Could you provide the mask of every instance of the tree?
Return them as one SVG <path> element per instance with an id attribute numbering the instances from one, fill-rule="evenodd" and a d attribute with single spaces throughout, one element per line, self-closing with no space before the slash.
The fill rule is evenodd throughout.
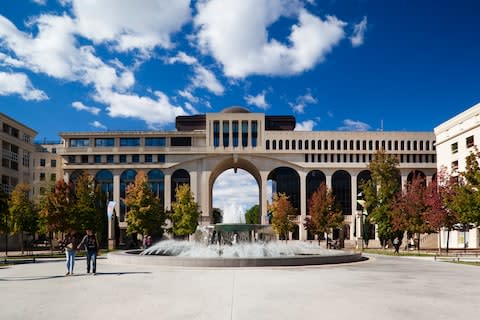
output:
<path id="1" fill-rule="evenodd" d="M 102 225 L 102 213 L 100 210 L 99 201 L 99 194 L 95 189 L 95 185 L 94 178 L 88 174 L 84 173 L 77 179 L 75 187 L 75 208 L 73 217 L 73 225 L 76 230 L 83 231 L 88 229 L 96 231 L 100 230 Z"/>
<path id="2" fill-rule="evenodd" d="M 426 198 L 426 184 L 425 177 L 418 175 L 414 175 L 412 181 L 406 185 L 403 193 L 398 193 L 396 202 L 393 203 L 392 217 L 393 231 L 399 233 L 395 235 L 401 237 L 405 231 L 411 234 L 416 234 L 418 241 L 420 238 L 420 234 L 425 233 L 429 233 L 433 231 L 428 222 L 425 216 L 428 206 Z M 420 240 L 418 242 L 417 250 L 420 250 Z"/>
<path id="3" fill-rule="evenodd" d="M 309 211 L 310 217 L 307 217 L 304 224 L 305 229 L 318 236 L 319 242 L 320 244 L 320 235 L 324 233 L 329 233 L 334 228 L 340 227 L 342 225 L 344 218 L 342 212 L 335 207 L 335 199 L 331 191 L 327 189 L 326 184 L 321 183 L 319 187 L 312 195 L 309 201 Z M 328 235 L 326 246 L 328 247 Z"/>
<path id="4" fill-rule="evenodd" d="M 10 232 L 9 213 L 8 198 L 8 194 L 3 191 L 1 188 L 0 193 L 0 232 L 4 234 L 5 238 L 5 254 L 7 257 L 8 253 L 8 237 Z"/>
<path id="5" fill-rule="evenodd" d="M 222 218 L 223 213 L 221 209 L 219 208 L 213 208 L 212 212 L 213 220 L 213 224 L 222 223 L 223 219 L 223 216 Z"/>
<path id="6" fill-rule="evenodd" d="M 394 234 L 392 222 L 392 206 L 395 199 L 396 195 L 400 188 L 398 165 L 398 160 L 395 156 L 387 155 L 384 150 L 379 150 L 375 155 L 374 160 L 369 164 L 369 168 L 372 174 L 372 179 L 362 184 L 362 189 L 364 193 L 365 207 L 368 213 L 368 221 L 377 224 L 378 228 L 378 232 L 382 245 L 388 240 L 393 238 Z"/>
<path id="7" fill-rule="evenodd" d="M 159 235 L 163 234 L 163 226 L 165 222 L 165 214 L 160 199 L 156 197 L 150 187 L 147 176 L 144 172 L 139 172 L 135 178 L 134 183 L 129 185 L 126 190 L 126 197 L 125 202 L 128 208 L 126 218 L 127 224 L 128 222 L 127 233 L 130 234 L 138 233 L 144 235 Z"/>
<path id="8" fill-rule="evenodd" d="M 60 232 L 64 233 L 74 227 L 74 218 L 73 220 L 75 198 L 73 190 L 73 185 L 71 182 L 67 183 L 62 179 L 56 182 L 52 191 L 48 193 L 41 199 L 40 206 L 40 227 L 42 231 L 49 234 L 51 243 L 52 237 L 52 233 L 56 232 Z"/>
<path id="9" fill-rule="evenodd" d="M 437 174 L 437 180 L 433 181 L 427 188 L 426 197 L 427 208 L 425 214 L 425 218 L 430 226 L 438 232 L 440 233 L 442 228 L 446 228 L 447 231 L 446 251 L 448 255 L 450 232 L 458 220 L 455 211 L 451 210 L 448 205 L 455 196 L 456 183 L 446 173 L 445 167 Z M 441 253 L 441 245 L 439 242 L 439 250 Z"/>
<path id="10" fill-rule="evenodd" d="M 273 196 L 273 200 L 269 208 L 270 212 L 272 212 L 272 227 L 275 232 L 279 235 L 283 236 L 286 242 L 288 239 L 288 233 L 294 230 L 295 224 L 293 221 L 296 216 L 296 210 L 293 206 L 285 193 L 275 193 Z"/>
<path id="11" fill-rule="evenodd" d="M 21 238 L 21 247 L 22 255 L 24 252 L 24 231 L 34 235 L 38 228 L 38 212 L 33 203 L 29 198 L 30 186 L 25 183 L 18 183 L 10 196 L 10 209 L 9 207 L 11 226 L 11 232 L 20 234 Z"/>
<path id="12" fill-rule="evenodd" d="M 247 224 L 260 224 L 261 222 L 260 209 L 258 203 L 247 210 L 245 214 L 245 220 Z"/>
<path id="13" fill-rule="evenodd" d="M 181 184 L 175 189 L 176 195 L 176 201 L 172 203 L 171 221 L 172 221 L 174 235 L 179 236 L 186 236 L 194 233 L 196 229 L 201 212 L 199 209 L 199 205 L 195 202 L 194 197 L 190 190 L 190 186 L 187 184 Z"/>

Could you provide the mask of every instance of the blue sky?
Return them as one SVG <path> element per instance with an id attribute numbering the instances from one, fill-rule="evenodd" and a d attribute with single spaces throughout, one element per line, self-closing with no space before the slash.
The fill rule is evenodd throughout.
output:
<path id="1" fill-rule="evenodd" d="M 480 101 L 480 61 L 478 53 L 480 48 L 480 3 L 476 1 L 379 1 L 357 0 L 344 1 L 248 0 L 173 1 L 149 0 L 18 0 L 2 2 L 0 6 L 0 110 L 38 131 L 37 140 L 56 140 L 60 131 L 79 131 L 173 129 L 176 115 L 219 111 L 229 105 L 243 105 L 253 111 L 271 114 L 295 114 L 299 130 L 378 130 L 383 119 L 384 130 L 432 130 L 435 126 Z"/>

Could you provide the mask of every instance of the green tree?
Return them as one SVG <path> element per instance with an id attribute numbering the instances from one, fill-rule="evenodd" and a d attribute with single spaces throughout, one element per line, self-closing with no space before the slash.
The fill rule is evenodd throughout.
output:
<path id="1" fill-rule="evenodd" d="M 258 203 L 247 210 L 245 214 L 245 220 L 247 224 L 260 224 L 261 222 L 260 209 Z"/>
<path id="2" fill-rule="evenodd" d="M 173 231 L 174 235 L 179 236 L 187 236 L 194 233 L 197 227 L 199 218 L 202 212 L 199 209 L 199 205 L 195 201 L 193 194 L 190 190 L 190 186 L 187 184 L 182 184 L 177 187 L 175 191 L 176 195 L 176 201 L 172 203 L 172 211 L 170 216 L 173 227 Z"/>
<path id="3" fill-rule="evenodd" d="M 20 234 L 21 238 L 21 247 L 22 255 L 24 252 L 24 231 L 34 235 L 38 229 L 38 212 L 33 203 L 29 198 L 30 186 L 25 183 L 18 183 L 10 196 L 10 209 L 9 207 L 11 226 L 11 232 Z"/>
<path id="4" fill-rule="evenodd" d="M 212 212 L 213 220 L 213 224 L 222 223 L 223 219 L 223 213 L 221 209 L 219 208 L 213 208 Z"/>
<path id="5" fill-rule="evenodd" d="M 394 236 L 392 217 L 393 204 L 397 193 L 400 189 L 400 177 L 398 169 L 398 159 L 391 155 L 387 155 L 384 150 L 378 150 L 374 158 L 369 165 L 369 169 L 372 175 L 372 179 L 362 184 L 362 189 L 364 193 L 365 207 L 368 213 L 368 223 L 372 222 L 377 224 L 379 236 L 383 244 Z"/>
<path id="6" fill-rule="evenodd" d="M 159 235 L 163 234 L 163 226 L 165 222 L 165 214 L 160 199 L 156 197 L 149 185 L 147 175 L 143 172 L 139 172 L 135 178 L 134 183 L 128 186 L 126 192 L 126 197 L 125 202 L 128 208 L 126 218 L 127 224 L 128 222 L 127 233 L 130 234 L 138 233 L 143 236 L 148 235 Z"/>
<path id="7" fill-rule="evenodd" d="M 312 195 L 309 201 L 309 217 L 306 218 L 304 225 L 305 229 L 318 236 L 319 242 L 320 244 L 320 235 L 322 234 L 331 232 L 333 228 L 337 228 L 342 226 L 344 219 L 342 212 L 335 207 L 335 199 L 331 191 L 327 189 L 326 184 L 321 183 L 319 187 Z M 328 247 L 328 235 L 326 246 Z"/>
<path id="8" fill-rule="evenodd" d="M 2 190 L 4 189 L 0 190 L 0 231 L 5 237 L 5 255 L 8 256 L 8 237 L 10 233 L 9 210 L 8 199 L 9 195 Z"/>
<path id="9" fill-rule="evenodd" d="M 84 231 L 88 229 L 99 231 L 102 226 L 102 213 L 99 206 L 99 194 L 95 188 L 95 183 L 93 177 L 85 173 L 77 179 L 75 186 L 75 199 L 76 197 L 73 219 L 72 223 L 75 229 L 79 231 Z"/>
<path id="10" fill-rule="evenodd" d="M 272 214 L 272 227 L 275 232 L 279 235 L 284 237 L 285 241 L 289 240 L 288 239 L 288 233 L 293 231 L 295 226 L 294 220 L 296 217 L 296 210 L 291 203 L 288 197 L 285 193 L 274 193 L 272 203 L 270 204 L 268 209 Z"/>

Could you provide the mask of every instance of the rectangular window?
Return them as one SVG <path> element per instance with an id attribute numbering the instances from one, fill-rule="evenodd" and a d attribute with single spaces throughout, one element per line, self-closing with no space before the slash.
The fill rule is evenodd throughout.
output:
<path id="1" fill-rule="evenodd" d="M 213 133 L 214 143 L 214 147 L 219 147 L 219 121 L 214 121 L 213 124 Z"/>
<path id="2" fill-rule="evenodd" d="M 138 154 L 134 154 L 130 157 L 132 157 L 132 162 L 135 163 L 139 163 L 140 161 L 140 156 Z"/>
<path id="3" fill-rule="evenodd" d="M 50 176 L 50 181 L 56 181 L 56 174 L 54 173 L 53 172 Z"/>
<path id="4" fill-rule="evenodd" d="M 45 174 L 46 173 L 42 172 L 40 174 L 40 181 L 45 181 Z"/>
<path id="5" fill-rule="evenodd" d="M 170 141 L 170 145 L 173 147 L 179 147 L 186 146 L 190 147 L 192 144 L 192 138 L 190 137 L 171 137 Z"/>
<path id="6" fill-rule="evenodd" d="M 119 156 L 119 162 L 122 163 L 126 163 L 127 161 L 127 156 L 123 154 Z"/>
<path id="7" fill-rule="evenodd" d="M 165 155 L 163 154 L 158 154 L 157 157 L 157 162 L 160 163 L 165 163 Z"/>
<path id="8" fill-rule="evenodd" d="M 52 148 L 51 151 L 51 153 L 56 154 L 57 153 L 57 149 L 56 148 Z"/>
<path id="9" fill-rule="evenodd" d="M 149 137 L 145 138 L 145 146 L 152 147 L 165 147 L 166 145 L 166 138 L 164 137 Z"/>
<path id="10" fill-rule="evenodd" d="M 229 122 L 227 121 L 223 121 L 222 127 L 223 137 L 223 145 L 224 147 L 228 147 L 229 145 Z"/>
<path id="11" fill-rule="evenodd" d="M 76 156 L 74 155 L 69 155 L 68 158 L 68 163 L 72 164 L 76 163 Z"/>
<path id="12" fill-rule="evenodd" d="M 242 145 L 243 147 L 247 147 L 248 145 L 248 121 L 242 121 Z"/>
<path id="13" fill-rule="evenodd" d="M 88 155 L 81 155 L 81 163 L 86 164 L 84 163 L 88 163 Z"/>
<path id="14" fill-rule="evenodd" d="M 456 143 L 451 144 L 451 150 L 452 154 L 457 153 L 458 151 L 458 142 L 454 142 Z"/>
<path id="15" fill-rule="evenodd" d="M 40 159 L 40 165 L 41 167 L 45 167 L 46 163 L 46 160 L 44 159 Z"/>
<path id="16" fill-rule="evenodd" d="M 96 138 L 95 141 L 95 147 L 114 147 L 115 143 L 115 142 L 114 138 Z"/>
<path id="17" fill-rule="evenodd" d="M 238 132 L 239 126 L 238 121 L 232 121 L 232 139 L 233 147 L 238 147 L 238 140 L 239 130 Z"/>
<path id="18" fill-rule="evenodd" d="M 89 147 L 90 143 L 90 140 L 87 138 L 72 138 L 74 139 L 70 139 L 70 147 L 74 148 L 78 148 Z"/>
<path id="19" fill-rule="evenodd" d="M 458 163 L 458 159 L 457 161 L 453 161 L 451 164 L 451 170 L 452 172 L 456 172 L 458 169 L 459 164 Z"/>
<path id="20" fill-rule="evenodd" d="M 94 155 L 94 162 L 98 164 L 101 163 L 102 159 L 102 156 L 100 155 Z"/>
<path id="21" fill-rule="evenodd" d="M 152 154 L 146 154 L 144 155 L 145 163 L 152 163 L 153 159 Z"/>
<path id="22" fill-rule="evenodd" d="M 252 121 L 251 124 L 251 143 L 252 147 L 256 147 L 257 146 L 258 132 L 258 122 L 256 121 Z"/>
<path id="23" fill-rule="evenodd" d="M 106 160 L 107 158 L 107 163 L 114 163 L 114 156 L 112 155 L 107 155 L 106 158 L 107 156 Z"/>
<path id="24" fill-rule="evenodd" d="M 473 135 L 466 138 L 466 144 L 467 148 L 469 148 L 474 146 L 474 137 Z"/>
<path id="25" fill-rule="evenodd" d="M 140 138 L 120 138 L 120 147 L 133 147 L 140 146 Z"/>
<path id="26" fill-rule="evenodd" d="M 51 159 L 51 165 L 49 165 L 53 168 L 56 168 L 57 162 L 55 159 Z"/>

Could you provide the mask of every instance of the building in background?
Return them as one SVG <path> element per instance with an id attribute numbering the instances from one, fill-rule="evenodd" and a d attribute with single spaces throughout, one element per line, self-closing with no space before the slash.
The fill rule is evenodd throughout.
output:
<path id="1" fill-rule="evenodd" d="M 63 146 L 59 141 L 45 141 L 35 143 L 34 164 L 34 170 L 31 181 L 32 193 L 34 201 L 38 202 L 43 194 L 49 191 L 48 189 L 53 187 L 56 181 L 63 177 L 62 157 L 57 153 L 57 149 Z"/>
<path id="2" fill-rule="evenodd" d="M 445 170 L 452 176 L 458 176 L 459 173 L 465 171 L 466 167 L 466 158 L 472 152 L 476 152 L 480 141 L 480 103 L 479 103 L 436 127 L 434 131 L 436 138 L 437 160 L 437 167 L 438 171 Z M 458 230 L 450 233 L 449 248 L 480 248 L 480 231 L 478 227 L 462 231 Z M 441 234 L 441 244 L 442 248 L 446 248 L 446 230 Z"/>

